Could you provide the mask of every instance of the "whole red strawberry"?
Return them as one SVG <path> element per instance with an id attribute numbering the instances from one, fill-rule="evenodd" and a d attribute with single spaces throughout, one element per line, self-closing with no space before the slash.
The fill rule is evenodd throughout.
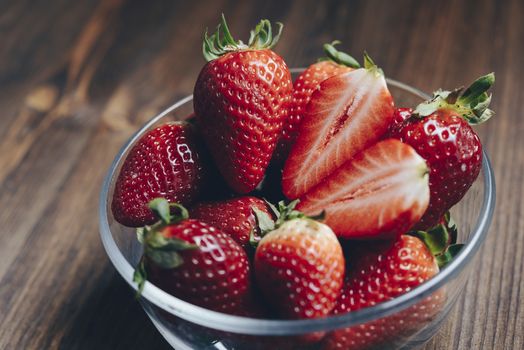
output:
<path id="1" fill-rule="evenodd" d="M 348 255 L 350 260 L 343 289 L 332 314 L 341 314 L 372 306 L 394 298 L 411 290 L 431 278 L 439 272 L 437 261 L 423 241 L 415 237 L 407 235 L 403 235 L 393 241 L 369 244 L 370 243 L 358 244 L 349 251 Z M 443 303 L 443 293 L 436 293 L 429 298 L 411 308 L 409 312 L 405 312 L 365 324 L 335 331 L 327 335 L 322 348 L 326 349 L 368 349 L 384 347 L 395 339 L 413 330 L 422 328 L 440 309 Z"/>
<path id="2" fill-rule="evenodd" d="M 193 128 L 188 122 L 174 122 L 157 127 L 150 131 L 142 137 L 130 151 L 125 160 L 116 181 L 112 204 L 112 211 L 116 220 L 123 225 L 137 227 L 156 222 L 156 217 L 147 205 L 151 200 L 158 197 L 163 197 L 172 202 L 178 202 L 186 205 L 192 203 L 200 194 L 205 183 L 205 175 L 206 171 L 202 159 L 202 150 Z"/>
<path id="3" fill-rule="evenodd" d="M 138 283 L 141 292 L 146 279 L 165 291 L 183 300 L 212 310 L 239 315 L 250 314 L 250 310 L 246 309 L 250 306 L 252 301 L 250 291 L 250 266 L 245 252 L 230 236 L 216 228 L 200 221 L 188 218 L 188 213 L 185 208 L 177 204 L 169 204 L 165 199 L 159 198 L 150 202 L 150 207 L 162 219 L 152 226 L 148 226 L 140 231 L 140 238 L 144 248 L 144 256 L 135 273 L 134 281 Z M 169 213 L 177 210 L 175 216 Z"/>
<path id="4" fill-rule="evenodd" d="M 324 50 L 327 56 L 327 58 L 311 65 L 300 74 L 293 84 L 293 93 L 289 111 L 289 115 L 286 121 L 274 156 L 277 161 L 283 161 L 286 159 L 291 147 L 297 138 L 299 126 L 303 118 L 304 113 L 313 93 L 319 86 L 321 82 L 335 75 L 350 71 L 354 68 L 360 68 L 359 64 L 354 58 L 343 52 L 337 51 L 334 46 L 341 42 L 335 41 L 333 43 L 324 45 Z"/>
<path id="5" fill-rule="evenodd" d="M 480 171 L 482 163 L 482 146 L 479 138 L 469 124 L 477 124 L 483 122 L 494 114 L 488 108 L 491 98 L 486 92 L 494 82 L 494 73 L 478 78 L 467 90 L 459 89 L 452 91 L 437 91 L 432 99 L 419 105 L 410 117 L 399 127 L 394 129 L 391 135 L 412 146 L 426 161 L 430 169 L 429 181 L 431 193 L 429 207 L 416 228 L 421 229 L 426 229 L 437 224 L 442 215 L 455 204 L 460 201 L 476 179 Z"/>
<path id="6" fill-rule="evenodd" d="M 271 50 L 280 36 L 282 27 L 280 23 L 278 34 L 272 38 L 270 21 L 262 20 L 252 32 L 248 45 L 233 39 L 222 15 L 222 23 L 217 27 L 217 32 L 208 38 L 206 33 L 204 41 L 204 55 L 208 62 L 201 71 L 194 89 L 194 107 L 198 125 L 219 170 L 230 187 L 238 193 L 248 193 L 255 189 L 262 179 L 282 131 L 283 123 L 287 117 L 287 111 L 291 96 L 292 86 L 291 75 L 283 59 Z"/>
<path id="7" fill-rule="evenodd" d="M 255 197 L 247 196 L 221 201 L 200 203 L 195 205 L 191 210 L 191 217 L 211 225 L 230 235 L 236 242 L 246 249 L 250 246 L 250 239 L 253 235 L 258 237 L 261 233 L 257 221 L 259 216 L 265 214 L 268 220 L 271 220 L 272 213 L 268 208 L 268 204 L 263 200 Z"/>
<path id="8" fill-rule="evenodd" d="M 385 136 L 386 138 L 390 138 L 392 133 L 398 132 L 398 129 L 401 128 L 405 121 L 410 118 L 413 112 L 413 109 L 404 107 L 399 107 L 401 108 L 395 108 L 394 113 L 394 117 L 389 127 L 389 131 Z"/>
<path id="9" fill-rule="evenodd" d="M 341 246 L 333 232 L 329 227 L 292 210 L 294 202 L 277 221 L 276 228 L 263 236 L 258 245 L 255 255 L 255 274 L 259 287 L 269 303 L 280 317 L 293 319 L 322 317 L 330 313 L 341 290 L 344 274 L 345 264 Z"/>

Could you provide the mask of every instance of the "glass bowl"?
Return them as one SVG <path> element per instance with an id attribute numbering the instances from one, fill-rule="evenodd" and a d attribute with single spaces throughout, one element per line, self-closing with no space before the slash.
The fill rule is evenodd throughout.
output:
<path id="1" fill-rule="evenodd" d="M 471 273 L 471 265 L 484 241 L 492 219 L 495 201 L 495 182 L 488 156 L 484 152 L 481 174 L 462 201 L 451 210 L 459 229 L 458 242 L 466 243 L 458 256 L 435 277 L 407 293 L 384 303 L 342 315 L 310 320 L 274 320 L 252 319 L 224 314 L 199 307 L 179 299 L 146 282 L 140 302 L 153 323 L 169 343 L 178 350 L 191 349 L 330 349 L 335 347 L 337 338 L 347 342 L 341 349 L 363 349 L 358 340 L 373 335 L 381 339 L 381 343 L 369 343 L 370 347 L 401 349 L 410 349 L 420 347 L 436 333 L 464 288 L 467 279 Z M 99 211 L 99 223 L 102 242 L 110 259 L 122 277 L 135 291 L 137 287 L 133 280 L 133 272 L 142 252 L 140 245 L 137 241 L 134 229 L 122 226 L 114 220 L 110 208 L 111 200 L 116 178 L 127 153 L 142 135 L 155 126 L 169 121 L 184 119 L 193 112 L 191 96 L 187 96 L 153 118 L 131 137 L 116 156 L 105 178 L 100 196 Z M 388 85 L 398 106 L 413 106 L 429 96 L 419 90 L 389 78 Z M 297 74 L 302 69 L 293 69 L 292 73 Z"/>

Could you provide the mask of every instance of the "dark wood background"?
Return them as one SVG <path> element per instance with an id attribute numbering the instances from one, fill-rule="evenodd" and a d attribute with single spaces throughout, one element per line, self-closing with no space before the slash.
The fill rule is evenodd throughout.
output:
<path id="1" fill-rule="evenodd" d="M 428 344 L 427 349 L 522 349 L 524 345 L 524 205 L 524 73 L 524 1 L 287 1 L 253 1 L 33 0 L 1 0 L 0 9 L 0 349 L 168 349 L 168 345 L 156 331 L 106 257 L 98 235 L 97 202 L 103 176 L 120 146 L 143 122 L 191 90 L 202 63 L 201 40 L 205 26 L 214 28 L 222 11 L 228 16 L 233 33 L 246 39 L 248 31 L 260 18 L 283 21 L 286 27 L 277 50 L 291 66 L 307 65 L 320 55 L 320 44 L 338 38 L 351 53 L 367 49 L 388 75 L 428 91 L 441 86 L 450 88 L 470 82 L 479 75 L 495 70 L 497 77 L 492 104 L 498 115 L 478 130 L 495 168 L 498 191 L 496 215 L 489 236 L 464 293 L 441 332 Z"/>

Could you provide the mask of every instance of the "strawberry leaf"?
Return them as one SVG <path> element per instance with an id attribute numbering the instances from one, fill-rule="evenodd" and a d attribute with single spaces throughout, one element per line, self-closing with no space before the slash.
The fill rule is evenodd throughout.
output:
<path id="1" fill-rule="evenodd" d="M 492 86 L 495 81 L 495 76 L 493 72 L 477 79 L 466 89 L 460 88 L 450 91 L 439 90 L 434 92 L 432 99 L 419 104 L 414 111 L 413 115 L 420 117 L 428 116 L 440 109 L 449 109 L 454 111 L 471 124 L 479 124 L 485 121 L 494 115 L 494 112 L 488 108 L 491 101 L 491 95 L 488 95 L 487 90 Z"/>
<path id="2" fill-rule="evenodd" d="M 453 259 L 460 251 L 464 245 L 462 244 L 452 244 L 454 245 L 450 245 L 444 253 L 436 257 L 436 259 L 440 269 L 441 269 L 451 262 Z"/>
<path id="3" fill-rule="evenodd" d="M 260 231 L 260 235 L 263 236 L 267 233 L 275 229 L 275 223 L 269 215 L 265 212 L 253 206 L 252 208 L 251 208 L 255 216 L 256 222 L 258 227 Z M 252 232 L 253 234 L 254 236 L 254 232 Z"/>
<path id="4" fill-rule="evenodd" d="M 170 203 L 164 198 L 156 198 L 149 202 L 148 206 L 160 219 L 162 224 L 174 224 L 186 219 L 189 217 L 189 213 L 185 207 L 177 203 Z"/>
<path id="5" fill-rule="evenodd" d="M 447 211 L 444 216 L 445 224 L 449 234 L 450 238 L 450 243 L 452 244 L 456 243 L 458 232 L 458 228 L 449 211 Z"/>
<path id="6" fill-rule="evenodd" d="M 149 258 L 159 266 L 166 269 L 170 269 L 175 268 L 183 264 L 183 259 L 177 251 L 171 250 L 158 249 L 146 248 L 146 253 Z"/>
<path id="7" fill-rule="evenodd" d="M 374 76 L 379 76 L 384 75 L 382 69 L 377 66 L 369 55 L 365 50 L 364 53 L 364 57 L 363 55 L 364 64 L 364 68 L 369 71 L 374 73 L 376 75 Z"/>
<path id="8" fill-rule="evenodd" d="M 437 256 L 445 252 L 447 248 L 449 240 L 449 234 L 447 229 L 444 225 L 440 224 L 427 231 L 416 231 L 409 233 L 412 235 L 422 240 L 426 245 L 432 254 L 432 255 Z"/>
<path id="9" fill-rule="evenodd" d="M 255 228 L 252 228 L 250 232 L 249 239 L 249 243 L 251 246 L 252 247 L 256 249 L 260 241 L 260 237 L 257 237 L 255 234 Z"/>
<path id="10" fill-rule="evenodd" d="M 360 68 L 359 62 L 354 58 L 345 52 L 339 51 L 334 46 L 340 44 L 340 41 L 336 40 L 329 44 L 324 44 L 323 47 L 325 53 L 328 59 L 333 61 L 338 64 L 344 65 L 348 67 L 355 68 Z"/>
<path id="11" fill-rule="evenodd" d="M 139 228 L 137 228 L 136 231 L 137 240 L 142 244 L 144 241 L 145 228 L 141 227 Z"/>
<path id="12" fill-rule="evenodd" d="M 170 210 L 170 206 L 168 201 L 164 198 L 156 198 L 151 201 L 150 201 L 148 205 L 149 207 L 165 224 L 169 224 L 171 220 Z"/>
<path id="13" fill-rule="evenodd" d="M 221 14 L 221 21 L 218 25 L 215 32 L 210 36 L 208 36 L 207 29 L 204 35 L 202 50 L 204 57 L 208 62 L 218 58 L 226 53 L 231 52 L 248 49 L 260 50 L 263 49 L 269 49 L 275 46 L 280 38 L 283 27 L 283 23 L 277 23 L 278 28 L 277 33 L 274 37 L 272 31 L 272 26 L 269 20 L 265 19 L 261 20 L 257 25 L 254 30 L 251 30 L 248 45 L 239 40 L 238 41 L 233 38 L 227 24 L 224 14 Z"/>
<path id="14" fill-rule="evenodd" d="M 138 298 L 140 297 L 147 279 L 147 275 L 144 263 L 144 259 L 142 258 L 135 269 L 133 276 L 133 281 L 138 284 L 138 289 L 136 295 L 137 299 Z"/>
<path id="15" fill-rule="evenodd" d="M 465 104 L 470 104 L 476 101 L 485 95 L 487 90 L 494 84 L 495 80 L 495 76 L 493 72 L 486 75 L 480 77 L 471 84 L 462 94 L 460 98 L 461 102 Z"/>
<path id="16" fill-rule="evenodd" d="M 267 200 L 265 198 L 264 200 L 265 202 L 271 210 L 273 214 L 274 214 L 277 219 L 280 217 L 280 212 L 278 208 L 273 204 Z"/>

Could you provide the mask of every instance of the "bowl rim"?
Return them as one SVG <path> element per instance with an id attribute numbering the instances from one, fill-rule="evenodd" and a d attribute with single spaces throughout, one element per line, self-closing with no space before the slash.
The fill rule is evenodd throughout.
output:
<path id="1" fill-rule="evenodd" d="M 177 298 L 165 292 L 149 282 L 145 283 L 141 297 L 166 311 L 187 321 L 206 327 L 222 331 L 254 335 L 290 335 L 329 330 L 361 324 L 396 313 L 427 297 L 461 272 L 473 258 L 485 239 L 492 220 L 495 203 L 496 192 L 493 172 L 488 155 L 483 151 L 482 171 L 484 179 L 483 200 L 479 215 L 469 239 L 454 260 L 434 277 L 410 291 L 394 299 L 373 306 L 348 313 L 324 318 L 293 320 L 256 319 L 225 314 L 200 307 Z M 111 182 L 124 156 L 134 143 L 154 124 L 169 113 L 192 100 L 191 94 L 170 106 L 143 125 L 121 148 L 115 157 L 105 177 L 99 199 L 99 229 L 102 242 L 108 256 L 116 269 L 128 284 L 136 291 L 137 287 L 133 280 L 134 269 L 120 251 L 113 238 L 108 219 L 108 200 Z M 431 97 L 420 90 L 396 80 L 388 78 L 387 83 L 423 99 Z M 294 73 L 300 73 L 304 68 L 297 68 L 290 70 Z"/>

